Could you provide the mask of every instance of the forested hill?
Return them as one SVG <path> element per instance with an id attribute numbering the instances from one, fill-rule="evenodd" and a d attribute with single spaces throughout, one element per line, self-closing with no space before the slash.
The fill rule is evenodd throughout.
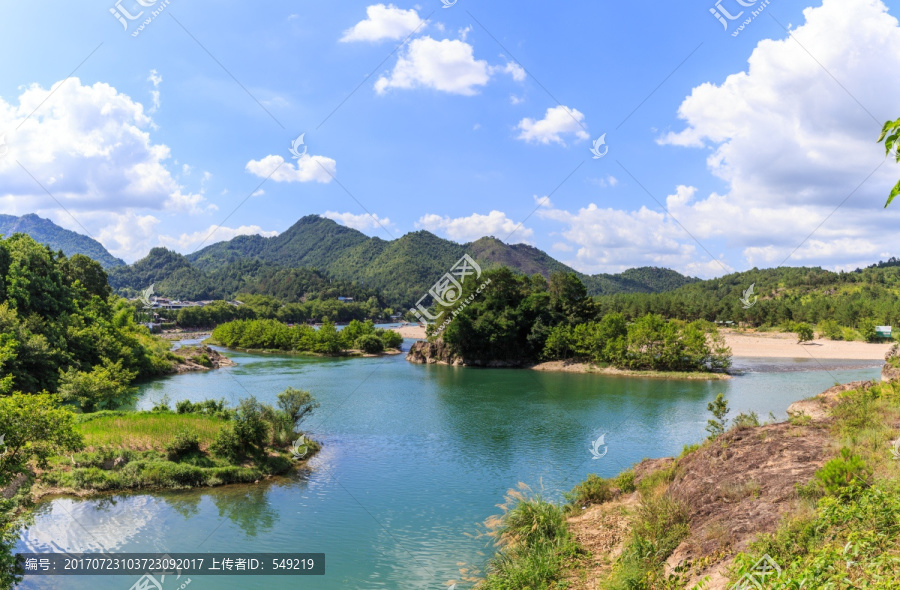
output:
<path id="1" fill-rule="evenodd" d="M 616 311 L 634 319 L 651 312 L 671 318 L 743 322 L 759 326 L 764 325 L 777 326 L 790 321 L 816 323 L 825 320 L 835 321 L 839 326 L 858 328 L 863 321 L 884 325 L 900 326 L 900 266 L 890 262 L 855 271 L 836 273 L 819 268 L 791 267 L 748 271 L 686 285 L 670 292 L 649 294 L 620 294 L 598 297 L 597 302 L 602 314 Z M 752 284 L 753 291 L 743 303 L 742 298 Z"/>
<path id="2" fill-rule="evenodd" d="M 383 292 L 386 299 L 394 304 L 409 305 L 420 297 L 467 252 L 486 269 L 507 266 L 523 274 L 540 274 L 548 278 L 554 272 L 576 272 L 539 249 L 524 244 L 508 245 L 493 237 L 486 237 L 468 244 L 462 244 L 443 239 L 427 231 L 413 232 L 391 241 L 376 238 L 370 238 L 360 232 L 340 225 L 329 219 L 313 215 L 302 218 L 285 232 L 275 237 L 243 236 L 205 248 L 186 258 L 199 269 L 208 270 L 220 268 L 236 261 L 252 258 L 285 267 L 302 267 L 319 269 L 338 279 L 357 282 Z M 619 275 L 586 275 L 577 273 L 592 295 L 628 292 L 651 292 L 673 289 L 697 280 L 666 269 L 644 268 L 631 270 Z"/>
<path id="3" fill-rule="evenodd" d="M 0 215 L 0 235 L 9 237 L 17 233 L 26 234 L 39 243 L 47 245 L 54 251 L 62 251 L 66 256 L 70 257 L 76 254 L 82 254 L 95 260 L 107 269 L 125 265 L 124 261 L 113 256 L 97 241 L 87 236 L 63 228 L 34 214 L 28 214 L 20 217 L 5 215 Z"/>

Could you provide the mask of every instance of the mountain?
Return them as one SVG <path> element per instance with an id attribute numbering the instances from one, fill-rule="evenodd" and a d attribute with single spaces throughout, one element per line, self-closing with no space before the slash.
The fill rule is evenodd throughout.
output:
<path id="1" fill-rule="evenodd" d="M 187 257 L 193 265 L 202 270 L 213 270 L 241 260 L 252 259 L 289 268 L 314 268 L 325 272 L 337 279 L 354 281 L 382 292 L 386 300 L 396 305 L 410 305 L 416 301 L 467 252 L 485 269 L 506 266 L 525 274 L 540 274 L 548 278 L 552 272 L 577 272 L 538 249 L 524 244 L 509 245 L 493 237 L 487 237 L 462 245 L 439 237 L 427 231 L 412 232 L 392 241 L 369 237 L 356 230 L 342 226 L 331 220 L 315 215 L 304 217 L 282 234 L 271 238 L 256 236 L 240 236 L 232 240 L 211 245 Z M 592 295 L 622 293 L 649 293 L 676 288 L 697 281 L 667 269 L 644 268 L 630 270 L 620 275 L 588 275 L 577 273 Z"/>
<path id="2" fill-rule="evenodd" d="M 63 228 L 34 214 L 28 214 L 20 217 L 5 215 L 0 215 L 0 235 L 7 236 L 17 233 L 23 233 L 28 235 L 38 242 L 49 246 L 53 251 L 61 250 L 67 257 L 76 254 L 83 254 L 99 262 L 104 268 L 109 269 L 125 265 L 124 261 L 113 256 L 98 242 L 91 238 Z"/>

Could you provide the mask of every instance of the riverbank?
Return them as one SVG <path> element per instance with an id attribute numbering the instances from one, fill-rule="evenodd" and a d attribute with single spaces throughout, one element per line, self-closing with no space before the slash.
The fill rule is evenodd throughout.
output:
<path id="1" fill-rule="evenodd" d="M 426 338 L 426 328 L 419 325 L 406 325 L 404 326 L 389 328 L 393 331 L 398 333 L 404 338 L 423 340 Z"/>
<path id="2" fill-rule="evenodd" d="M 796 334 L 784 333 L 739 331 L 731 329 L 719 330 L 725 343 L 732 351 L 732 355 L 736 357 L 765 358 L 805 358 L 855 360 L 882 360 L 894 343 L 872 343 L 849 341 L 835 341 L 824 339 L 817 339 L 807 343 L 798 344 Z"/>
<path id="3" fill-rule="evenodd" d="M 324 358 L 357 358 L 359 357 L 372 358 L 402 354 L 402 349 L 387 349 L 379 353 L 367 353 L 361 350 L 351 349 L 332 354 L 318 353 L 310 351 L 283 350 L 281 349 L 257 349 L 233 347 L 226 347 L 232 351 L 250 354 L 269 355 L 279 355 Z M 209 337 L 204 343 L 225 347 L 220 343 Z"/>
<path id="4" fill-rule="evenodd" d="M 868 587 L 875 580 L 880 588 L 900 588 L 900 572 L 897 568 L 896 524 L 900 519 L 900 498 L 896 493 L 900 477 L 895 426 L 900 415 L 900 386 L 885 370 L 882 383 L 868 381 L 836 386 L 810 399 L 790 405 L 788 422 L 761 424 L 755 415 L 740 415 L 729 421 L 731 428 L 719 436 L 687 448 L 676 458 L 646 459 L 611 480 L 591 475 L 567 495 L 568 503 L 555 507 L 536 497 L 518 494 L 497 527 L 504 556 L 492 558 L 482 589 L 505 588 L 504 581 L 515 578 L 578 590 L 633 588 L 682 588 L 720 590 L 736 587 L 761 587 L 758 564 L 765 564 L 772 588 Z M 545 516 L 541 534 L 515 535 L 522 516 L 539 512 Z M 550 547 L 565 546 L 567 555 L 541 570 L 531 567 Z M 887 364 L 898 357 L 894 349 Z"/>
<path id="5" fill-rule="evenodd" d="M 727 380 L 732 378 L 730 374 L 723 373 L 701 372 L 655 371 L 621 369 L 614 367 L 602 367 L 595 364 L 571 361 L 551 361 L 528 367 L 532 370 L 550 372 L 562 372 L 598 374 L 606 376 L 629 377 L 636 377 L 654 379 L 679 380 Z"/>

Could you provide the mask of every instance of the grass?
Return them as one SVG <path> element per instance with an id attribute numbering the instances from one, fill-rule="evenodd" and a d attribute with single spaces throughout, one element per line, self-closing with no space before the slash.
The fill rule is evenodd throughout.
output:
<path id="1" fill-rule="evenodd" d="M 520 483 L 520 491 L 512 490 L 507 494 L 503 515 L 490 520 L 487 525 L 499 548 L 498 553 L 488 562 L 486 578 L 478 585 L 479 590 L 546 590 L 568 587 L 563 579 L 568 567 L 582 552 L 567 526 L 563 507 L 546 501 L 539 496 L 531 495 L 527 487 Z"/>
<path id="2" fill-rule="evenodd" d="M 853 391 L 845 393 L 841 402 L 833 411 L 832 433 L 836 450 L 842 453 L 822 467 L 814 481 L 798 490 L 800 498 L 796 507 L 783 521 L 776 532 L 761 536 L 748 551 L 737 556 L 730 574 L 732 583 L 751 571 L 758 560 L 767 553 L 784 569 L 777 582 L 787 588 L 862 588 L 884 590 L 900 588 L 900 461 L 894 460 L 890 451 L 892 442 L 900 435 L 893 425 L 900 424 L 900 383 L 878 384 L 867 391 Z"/>
<path id="3" fill-rule="evenodd" d="M 52 458 L 48 470 L 41 473 L 35 492 L 38 497 L 46 494 L 162 488 L 175 489 L 252 482 L 289 471 L 294 464 L 283 449 L 255 450 L 237 462 L 209 453 L 209 447 L 228 420 L 221 417 L 195 413 L 105 411 L 78 416 L 77 428 L 85 438 L 85 451 Z M 312 443 L 312 451 L 318 450 L 318 445 Z"/>
<path id="4" fill-rule="evenodd" d="M 198 414 L 103 412 L 79 416 L 81 421 L 77 427 L 84 437 L 87 449 L 97 449 L 111 447 L 134 450 L 163 449 L 180 431 L 187 430 L 199 435 L 201 448 L 207 448 L 226 421 L 216 417 Z"/>

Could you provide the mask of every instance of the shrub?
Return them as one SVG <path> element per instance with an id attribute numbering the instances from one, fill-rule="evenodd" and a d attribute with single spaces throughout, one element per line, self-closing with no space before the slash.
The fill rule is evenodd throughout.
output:
<path id="1" fill-rule="evenodd" d="M 635 475 L 633 471 L 629 470 L 621 473 L 613 479 L 613 484 L 620 489 L 622 493 L 630 494 L 636 490 Z"/>
<path id="2" fill-rule="evenodd" d="M 860 490 L 869 486 L 873 471 L 862 459 L 859 455 L 854 455 L 850 449 L 845 447 L 841 451 L 840 456 L 827 462 L 816 474 L 816 478 L 820 483 L 827 494 L 843 498 L 854 497 Z"/>
<path id="3" fill-rule="evenodd" d="M 240 439 L 235 430 L 233 425 L 229 425 L 222 428 L 217 435 L 210 447 L 210 451 L 217 456 L 232 462 L 236 462 L 241 459 L 243 455 L 243 451 Z"/>
<path id="4" fill-rule="evenodd" d="M 805 323 L 796 324 L 794 332 L 798 335 L 798 343 L 808 342 L 814 340 L 814 333 L 812 328 L 809 324 Z"/>
<path id="5" fill-rule="evenodd" d="M 167 455 L 170 461 L 176 461 L 192 453 L 200 452 L 200 438 L 196 433 L 186 430 L 181 430 L 176 435 L 172 441 L 166 447 Z"/>
<path id="6" fill-rule="evenodd" d="M 835 320 L 829 319 L 820 322 L 817 327 L 820 337 L 824 337 L 831 340 L 844 340 L 843 330 Z"/>
<path id="7" fill-rule="evenodd" d="M 364 352 L 368 354 L 377 354 L 383 352 L 384 348 L 384 344 L 379 337 L 369 334 L 371 335 L 365 335 L 359 338 L 356 342 L 356 347 Z"/>
<path id="8" fill-rule="evenodd" d="M 571 491 L 564 495 L 569 502 L 570 511 L 591 504 L 599 504 L 613 500 L 613 496 L 612 487 L 609 480 L 600 477 L 595 474 L 589 474 L 587 479 L 575 486 Z"/>
<path id="9" fill-rule="evenodd" d="M 723 393 L 719 393 L 713 402 L 708 403 L 708 410 L 713 414 L 714 418 L 708 420 L 706 429 L 710 434 L 709 438 L 714 439 L 724 433 L 726 424 L 725 417 L 729 411 L 728 405 Z"/>
<path id="10" fill-rule="evenodd" d="M 403 342 L 403 338 L 399 333 L 392 330 L 384 330 L 380 329 L 376 330 L 376 334 L 382 341 L 385 349 L 399 349 Z"/>
<path id="11" fill-rule="evenodd" d="M 733 427 L 739 430 L 761 426 L 757 412 L 750 412 L 749 414 L 741 413 L 733 419 Z"/>

